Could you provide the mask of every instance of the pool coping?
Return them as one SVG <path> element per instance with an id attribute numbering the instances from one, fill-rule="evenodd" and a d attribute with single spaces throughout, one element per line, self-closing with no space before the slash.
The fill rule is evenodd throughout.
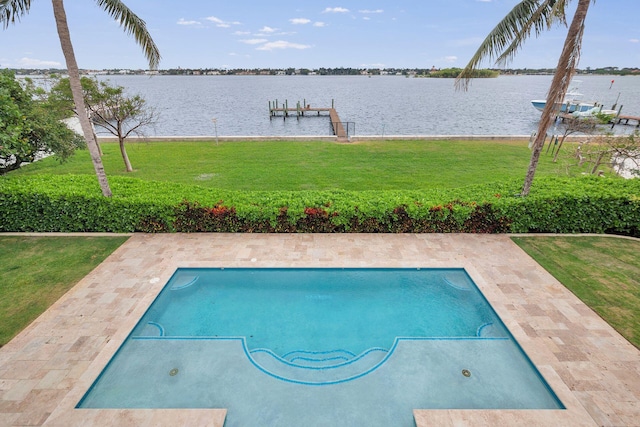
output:
<path id="1" fill-rule="evenodd" d="M 77 403 L 123 341 L 154 298 L 178 267 L 376 267 L 465 268 L 567 409 L 563 410 L 427 410 L 416 408 L 413 412 L 417 427 L 432 425 L 495 425 L 500 424 L 588 426 L 603 425 L 634 425 L 640 417 L 640 351 L 630 344 L 511 241 L 509 235 L 423 234 L 135 234 L 102 263 L 0 351 L 0 425 L 200 425 L 223 426 L 226 409 L 165 409 L 161 410 L 75 409 Z"/>

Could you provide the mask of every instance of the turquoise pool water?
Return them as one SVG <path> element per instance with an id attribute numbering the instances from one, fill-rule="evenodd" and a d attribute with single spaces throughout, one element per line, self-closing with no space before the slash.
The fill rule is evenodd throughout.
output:
<path id="1" fill-rule="evenodd" d="M 83 408 L 228 408 L 226 426 L 282 426 L 313 425 L 413 426 L 413 408 L 558 409 L 564 408 L 463 269 L 178 269 L 77 407 Z"/>

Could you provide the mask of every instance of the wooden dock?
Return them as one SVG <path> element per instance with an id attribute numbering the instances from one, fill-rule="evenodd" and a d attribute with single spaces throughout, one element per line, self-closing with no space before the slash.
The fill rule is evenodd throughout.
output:
<path id="1" fill-rule="evenodd" d="M 609 123 L 613 129 L 614 125 L 626 125 L 631 126 L 640 127 L 640 117 L 638 116 L 622 115 L 620 114 L 615 116 L 611 119 Z M 572 113 L 560 113 L 556 116 L 563 122 L 568 119 L 577 119 Z M 581 117 L 584 118 L 585 116 Z"/>
<path id="2" fill-rule="evenodd" d="M 614 124 L 632 125 L 634 124 L 629 121 L 635 122 L 635 127 L 640 127 L 640 117 L 636 116 L 624 115 L 619 115 L 613 119 Z"/>
<path id="3" fill-rule="evenodd" d="M 288 106 L 288 102 L 286 100 L 284 105 L 280 106 L 277 100 L 274 102 L 269 101 L 269 112 L 271 120 L 272 118 L 281 116 L 285 119 L 294 115 L 298 120 L 307 114 L 311 113 L 315 113 L 319 116 L 323 113 L 328 113 L 331 122 L 333 133 L 337 138 L 338 141 L 349 141 L 349 134 L 335 109 L 333 99 L 331 108 L 325 107 L 321 108 L 317 107 L 312 107 L 304 101 L 304 103 L 297 102 L 296 107 L 292 108 Z"/>

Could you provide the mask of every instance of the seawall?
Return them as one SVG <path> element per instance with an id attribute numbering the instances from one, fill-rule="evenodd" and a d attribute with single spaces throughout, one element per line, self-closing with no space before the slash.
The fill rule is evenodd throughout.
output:
<path id="1" fill-rule="evenodd" d="M 215 141 L 216 139 L 220 142 L 257 141 L 335 141 L 337 136 L 329 135 L 310 135 L 288 136 L 217 136 L 181 136 L 160 136 L 138 137 L 127 137 L 128 141 L 170 142 L 185 141 Z M 349 137 L 352 142 L 362 141 L 399 140 L 423 140 L 427 141 L 432 140 L 467 140 L 490 141 L 529 141 L 530 135 L 387 135 L 383 136 L 375 135 L 359 135 Z M 110 136 L 98 136 L 99 142 L 117 142 L 117 138 Z"/>

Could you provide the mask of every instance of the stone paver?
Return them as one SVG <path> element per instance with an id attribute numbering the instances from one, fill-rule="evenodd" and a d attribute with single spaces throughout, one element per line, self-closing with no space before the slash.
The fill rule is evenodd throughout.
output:
<path id="1" fill-rule="evenodd" d="M 297 235 L 233 234 L 177 234 L 155 235 L 136 234 L 0 351 L 0 426 L 122 426 L 199 425 L 223 427 L 226 409 L 106 410 L 73 409 L 159 291 L 178 267 L 464 267 L 482 291 L 567 408 L 563 410 L 414 410 L 416 426 L 490 426 L 499 425 L 628 426 L 640 425 L 640 351 L 630 344 L 523 252 L 506 235 L 465 235 L 301 234 Z"/>

